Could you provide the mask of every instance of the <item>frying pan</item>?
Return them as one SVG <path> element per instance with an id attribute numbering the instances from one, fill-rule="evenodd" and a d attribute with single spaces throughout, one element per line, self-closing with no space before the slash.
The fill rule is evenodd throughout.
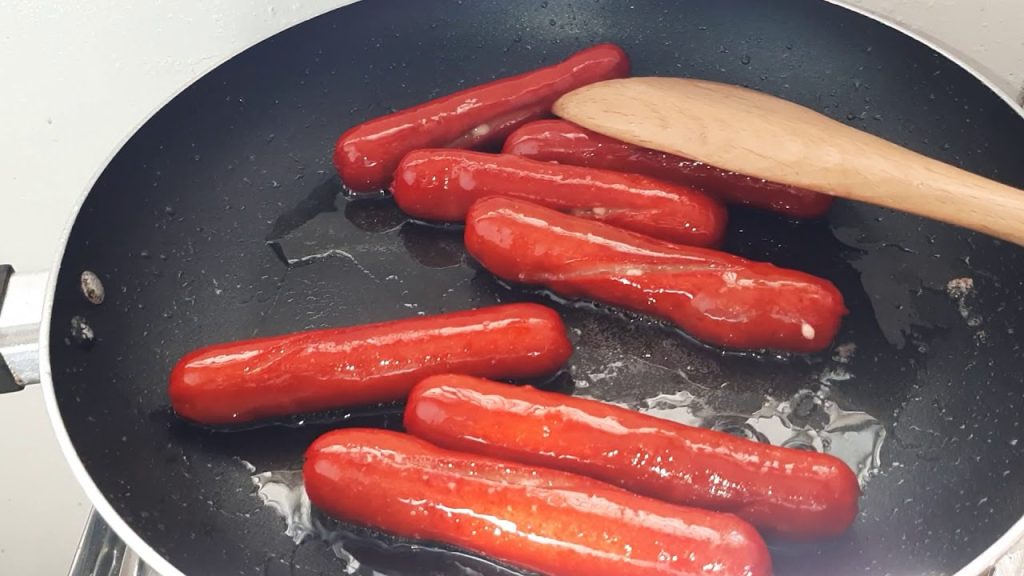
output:
<path id="1" fill-rule="evenodd" d="M 180 422 L 171 414 L 165 389 L 168 372 L 177 358 L 200 345 L 303 329 L 392 319 L 516 300 L 549 301 L 564 315 L 578 350 L 567 372 L 544 385 L 620 403 L 670 399 L 709 426 L 763 409 L 766 399 L 790 400 L 790 415 L 814 429 L 827 406 L 872 416 L 886 431 L 875 435 L 859 520 L 847 536 L 802 546 L 772 543 L 777 575 L 838 574 L 938 575 L 983 572 L 1024 533 L 1024 433 L 1018 416 L 1024 408 L 1019 326 L 1024 315 L 1024 250 L 990 238 L 871 206 L 839 201 L 824 221 L 795 223 L 761 213 L 733 212 L 727 250 L 827 277 L 839 286 L 851 308 L 833 352 L 809 358 L 726 354 L 700 346 L 656 323 L 499 284 L 465 255 L 458 231 L 407 222 L 386 198 L 346 198 L 328 160 L 339 132 L 368 118 L 486 80 L 550 63 L 595 42 L 616 41 L 632 55 L 635 74 L 690 76 L 746 85 L 784 97 L 934 157 L 1019 187 L 1024 185 L 1024 118 L 970 73 L 916 40 L 854 12 L 815 0 L 633 0 L 629 2 L 550 0 L 536 2 L 376 0 L 346 7 L 291 28 L 239 54 L 183 91 L 139 129 L 108 164 L 81 205 L 48 293 L 41 340 L 42 382 L 66 455 L 100 514 L 145 561 L 164 574 L 510 574 L 516 571 L 440 546 L 412 543 L 336 523 L 334 542 L 313 537 L 294 544 L 283 519 L 256 496 L 251 471 L 297 470 L 306 444 L 328 428 L 351 425 L 400 426 L 399 408 L 386 406 L 326 414 L 245 430 L 208 430 Z M 103 304 L 92 304 L 82 293 L 81 276 L 92 271 L 106 287 Z M 826 445 L 846 439 L 841 424 Z"/>

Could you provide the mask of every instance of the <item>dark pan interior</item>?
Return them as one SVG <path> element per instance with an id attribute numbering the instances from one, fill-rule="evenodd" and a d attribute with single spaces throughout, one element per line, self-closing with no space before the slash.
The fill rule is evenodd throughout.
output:
<path id="1" fill-rule="evenodd" d="M 635 74 L 684 75 L 744 84 L 788 98 L 927 154 L 1017 186 L 1024 186 L 1024 120 L 974 78 L 951 62 L 894 30 L 818 0 L 471 1 L 374 0 L 338 10 L 281 33 L 215 69 L 161 110 L 127 143 L 100 177 L 74 226 L 58 281 L 50 344 L 58 405 L 79 456 L 98 487 L 127 523 L 176 567 L 188 574 L 302 575 L 352 573 L 502 572 L 504 568 L 362 532 L 347 537 L 360 569 L 315 537 L 295 546 L 281 518 L 257 498 L 247 463 L 262 471 L 297 469 L 307 442 L 333 425 L 399 425 L 395 410 L 360 411 L 248 431 L 214 432 L 178 423 L 170 412 L 164 386 L 169 369 L 180 355 L 202 344 L 316 327 L 353 324 L 545 296 L 500 286 L 465 257 L 458 232 L 405 223 L 387 200 L 347 202 L 328 159 L 339 132 L 365 119 L 476 83 L 549 63 L 596 42 L 617 41 L 633 56 Z M 839 541 L 799 546 L 772 544 L 778 576 L 951 574 L 987 547 L 1024 513 L 1024 434 L 1018 416 L 1024 408 L 1019 326 L 1024 306 L 1024 252 L 1017 247 L 950 227 L 868 206 L 839 202 L 825 222 L 797 224 L 762 214 L 733 212 L 729 249 L 828 277 L 840 287 L 851 311 L 836 344 L 855 343 L 857 353 L 842 368 L 854 377 L 830 382 L 827 392 L 840 407 L 877 416 L 887 429 L 879 473 L 867 483 L 857 527 Z M 569 372 L 551 384 L 610 400 L 632 402 L 656 392 L 689 393 L 716 411 L 752 411 L 768 396 L 784 399 L 803 389 L 822 392 L 822 373 L 836 366 L 831 354 L 787 360 L 724 356 L 651 323 L 587 307 L 560 304 L 578 348 Z M 106 285 L 106 302 L 94 307 L 80 295 L 78 277 L 84 269 L 96 272 Z M 948 281 L 972 278 L 974 289 L 964 298 L 949 297 Z M 628 369 L 596 377 L 611 361 L 626 361 Z M 96 333 L 91 345 L 80 336 L 82 322 Z"/>

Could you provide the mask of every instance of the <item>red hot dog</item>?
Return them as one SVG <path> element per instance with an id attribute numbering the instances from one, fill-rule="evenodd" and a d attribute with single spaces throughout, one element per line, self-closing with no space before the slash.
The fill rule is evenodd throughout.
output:
<path id="1" fill-rule="evenodd" d="M 741 174 L 724 170 L 693 160 L 629 144 L 597 133 L 563 120 L 541 120 L 527 124 L 516 130 L 506 140 L 503 152 L 522 156 L 538 160 L 643 174 L 654 178 L 692 187 L 712 195 L 728 203 L 765 209 L 796 218 L 813 218 L 824 216 L 834 200 L 831 196 L 782 184 L 769 182 Z"/>
<path id="2" fill-rule="evenodd" d="M 374 119 L 349 129 L 337 141 L 334 153 L 334 163 L 344 184 L 354 191 L 382 189 L 387 186 L 400 159 L 411 150 L 429 147 L 472 148 L 500 142 L 516 127 L 549 114 L 553 102 L 560 96 L 576 88 L 598 81 L 626 76 L 629 72 L 629 61 L 622 49 L 613 44 L 600 44 L 576 53 L 560 63 L 515 76 L 497 80 L 435 99 L 425 103 Z"/>
<path id="3" fill-rule="evenodd" d="M 511 155 L 497 155 L 461 150 L 425 149 L 412 151 L 404 157 L 396 171 L 392 189 L 395 200 L 403 211 L 415 217 L 431 220 L 462 221 L 473 201 L 486 196 L 497 195 L 526 199 L 561 211 L 679 243 L 701 246 L 717 246 L 725 233 L 727 212 L 719 202 L 694 190 L 639 175 L 538 161 Z"/>
<path id="4" fill-rule="evenodd" d="M 601 402 L 458 375 L 438 375 L 423 380 L 410 394 L 404 417 L 405 430 L 434 444 L 447 448 L 582 474 L 617 485 L 634 492 L 670 502 L 736 514 L 767 533 L 786 538 L 804 540 L 836 536 L 845 532 L 857 516 L 860 491 L 856 476 L 846 464 L 831 455 L 779 447 L 743 439 L 726 433 L 674 423 Z"/>
<path id="5" fill-rule="evenodd" d="M 450 544 L 547 575 L 631 576 L 770 576 L 771 568 L 767 548 L 754 528 L 734 516 L 673 505 L 633 494 L 596 480 L 564 472 L 443 450 L 407 434 L 375 429 L 342 429 L 323 435 L 308 449 L 302 475 L 311 503 L 335 517 L 402 536 Z"/>
<path id="6" fill-rule="evenodd" d="M 189 353 L 178 362 L 170 376 L 169 394 L 175 412 L 188 420 L 211 425 L 237 423 L 294 414 L 404 399 L 410 388 L 424 377 L 446 371 L 510 379 L 534 377 L 552 373 L 564 364 L 572 352 L 562 321 L 553 310 L 536 304 L 514 304 L 344 328 L 324 329 L 211 346 Z"/>
<path id="7" fill-rule="evenodd" d="M 600 223 L 570 216 L 532 203 L 493 196 L 474 203 L 467 216 L 465 240 L 468 251 L 488 270 L 507 281 L 543 286 L 563 296 L 588 298 L 663 318 L 705 343 L 736 349 L 768 349 L 797 352 L 819 352 L 831 342 L 846 311 L 840 293 L 830 282 L 801 272 L 789 270 L 711 250 L 673 244 Z"/>

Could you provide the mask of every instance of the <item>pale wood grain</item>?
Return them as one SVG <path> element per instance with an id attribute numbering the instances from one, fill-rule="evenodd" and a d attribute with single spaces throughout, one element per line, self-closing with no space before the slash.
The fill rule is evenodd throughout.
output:
<path id="1" fill-rule="evenodd" d="M 696 79 L 648 77 L 611 80 L 586 86 L 563 96 L 554 106 L 555 114 L 591 130 L 637 145 L 691 158 L 728 170 L 846 198 L 880 205 L 951 223 L 1024 245 L 1024 192 L 927 157 L 828 118 L 803 106 L 746 88 Z"/>

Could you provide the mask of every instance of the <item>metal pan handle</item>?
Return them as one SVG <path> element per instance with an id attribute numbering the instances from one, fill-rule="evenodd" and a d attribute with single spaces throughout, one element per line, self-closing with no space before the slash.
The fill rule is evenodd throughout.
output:
<path id="1" fill-rule="evenodd" d="M 157 572 L 150 568 L 129 548 L 125 544 L 102 519 L 94 509 L 90 515 L 86 528 L 73 561 L 69 576 L 160 576 Z"/>
<path id="2" fill-rule="evenodd" d="M 16 273 L 10 265 L 0 265 L 0 393 L 19 391 L 27 385 L 40 383 L 39 348 L 40 326 L 45 298 L 48 275 L 44 272 L 36 273 Z"/>

